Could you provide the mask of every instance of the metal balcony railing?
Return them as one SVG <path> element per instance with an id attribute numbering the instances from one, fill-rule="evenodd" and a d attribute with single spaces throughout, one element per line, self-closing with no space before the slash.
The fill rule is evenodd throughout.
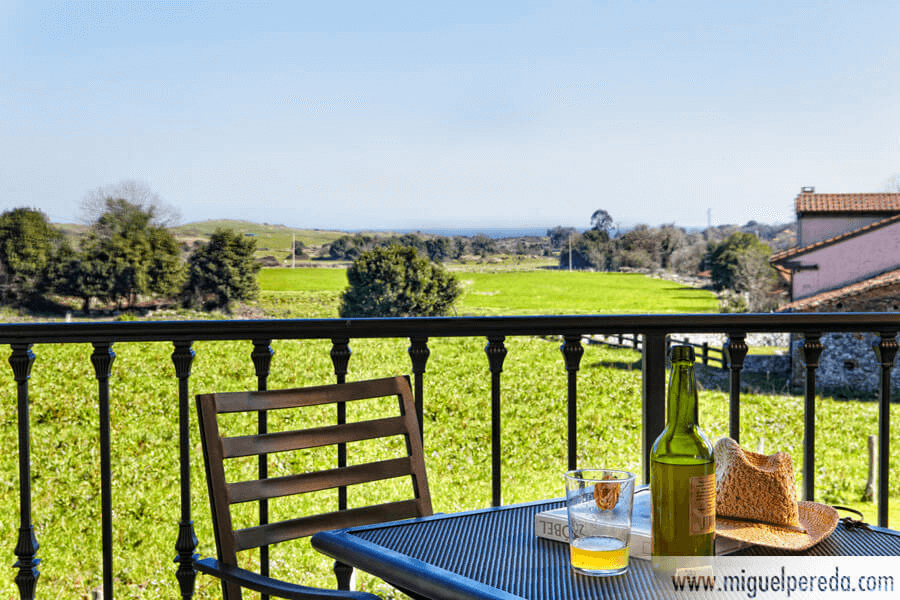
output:
<path id="1" fill-rule="evenodd" d="M 483 337 L 491 376 L 492 503 L 501 504 L 501 377 L 509 336 L 560 336 L 563 365 L 568 375 L 568 466 L 576 467 L 578 408 L 578 377 L 584 336 L 597 334 L 642 336 L 642 434 L 643 478 L 649 480 L 649 447 L 664 427 L 666 336 L 694 333 L 725 333 L 728 337 L 726 348 L 730 375 L 729 436 L 739 440 L 741 373 L 747 352 L 746 335 L 758 332 L 788 332 L 802 339 L 801 352 L 805 366 L 803 496 L 812 500 L 815 489 L 815 408 L 816 372 L 822 348 L 821 335 L 831 332 L 868 332 L 878 336 L 874 349 L 881 371 L 879 408 L 878 523 L 887 526 L 891 372 L 896 354 L 900 315 L 894 313 L 742 314 L 489 317 L 227 321 L 45 323 L 0 324 L 0 342 L 11 346 L 10 363 L 18 401 L 19 526 L 16 548 L 16 581 L 22 599 L 34 599 L 40 558 L 32 518 L 32 480 L 29 387 L 35 345 L 89 343 L 94 348 L 90 358 L 99 385 L 102 540 L 104 599 L 113 599 L 113 556 L 110 450 L 110 373 L 115 357 L 113 345 L 148 341 L 173 343 L 174 384 L 179 395 L 180 517 L 178 531 L 173 531 L 178 555 L 175 575 L 183 598 L 192 598 L 195 574 L 192 561 L 197 542 L 192 523 L 190 468 L 191 459 L 190 388 L 194 342 L 244 340 L 253 343 L 251 356 L 260 389 L 266 389 L 272 355 L 272 340 L 331 340 L 331 360 L 338 383 L 346 380 L 351 341 L 369 338 L 408 338 L 417 412 L 421 423 L 429 340 L 437 338 Z"/>

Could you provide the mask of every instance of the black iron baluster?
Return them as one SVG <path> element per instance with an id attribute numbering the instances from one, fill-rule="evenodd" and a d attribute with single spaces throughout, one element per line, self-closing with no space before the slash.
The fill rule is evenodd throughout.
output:
<path id="1" fill-rule="evenodd" d="M 417 416 L 419 423 L 421 436 L 424 441 L 423 402 L 423 383 L 427 360 L 431 354 L 427 344 L 428 337 L 410 337 L 411 344 L 408 350 L 409 355 L 411 359 L 414 378 L 414 397 Z"/>
<path id="2" fill-rule="evenodd" d="M 667 336 L 662 333 L 646 333 L 644 337 L 642 355 L 642 413 L 643 423 L 642 432 L 643 438 L 642 443 L 644 483 L 650 484 L 650 452 L 653 443 L 662 432 L 665 426 L 665 393 Z"/>
<path id="3" fill-rule="evenodd" d="M 337 384 L 345 383 L 351 352 L 348 338 L 333 338 L 330 355 L 334 368 Z M 335 560 L 334 567 L 339 589 L 349 589 L 352 572 L 352 567 Z M 342 486 L 338 488 L 338 504 L 339 510 L 347 510 L 347 488 Z M 338 447 L 338 467 L 342 468 L 346 466 L 347 459 L 346 444 L 340 443 Z M 341 425 L 346 423 L 346 407 L 344 402 L 339 402 L 337 406 L 337 423 Z"/>
<path id="4" fill-rule="evenodd" d="M 332 347 L 330 355 L 334 368 L 337 383 L 345 383 L 348 370 L 349 361 L 352 353 L 349 347 L 349 338 L 332 338 Z"/>
<path id="5" fill-rule="evenodd" d="M 801 355 L 806 368 L 806 380 L 804 418 L 804 468 L 803 472 L 804 484 L 804 499 L 810 501 L 814 500 L 815 446 L 815 425 L 816 371 L 819 359 L 823 349 L 818 332 L 805 335 L 801 350 Z"/>
<path id="6" fill-rule="evenodd" d="M 337 384 L 345 383 L 351 352 L 348 338 L 334 338 L 332 341 L 332 348 L 330 354 L 334 368 Z M 346 404 L 342 402 L 337 404 L 337 424 L 341 425 L 346 423 Z M 342 468 L 346 466 L 346 444 L 338 444 L 338 467 Z M 347 491 L 345 487 L 339 487 L 339 510 L 345 510 L 347 507 Z"/>
<path id="7" fill-rule="evenodd" d="M 251 356 L 257 378 L 257 389 L 264 392 L 267 388 L 267 380 L 274 351 L 270 346 L 271 340 L 253 340 L 253 349 Z M 270 571 L 269 546 L 260 546 L 260 574 L 269 577 Z M 264 525 L 269 523 L 269 507 L 267 499 L 260 499 L 259 504 L 259 524 Z M 258 465 L 259 479 L 268 479 L 268 463 L 266 454 L 259 454 L 258 459 Z M 268 433 L 267 411 L 257 411 L 258 433 L 262 435 Z M 268 600 L 269 596 L 261 593 L 261 600 Z"/>
<path id="8" fill-rule="evenodd" d="M 564 357 L 568 378 L 568 401 L 567 406 L 568 414 L 568 470 L 577 469 L 577 374 L 584 351 L 581 341 L 581 335 L 568 335 L 564 337 L 564 342 L 560 349 Z"/>
<path id="9" fill-rule="evenodd" d="M 729 436 L 739 443 L 740 421 L 740 401 L 741 373 L 748 350 L 744 333 L 729 333 L 729 337 L 722 349 L 730 369 L 730 391 L 729 414 Z"/>
<path id="10" fill-rule="evenodd" d="M 492 505 L 498 507 L 501 503 L 501 444 L 500 383 L 502 368 L 507 352 L 504 344 L 505 336 L 488 336 L 488 344 L 485 349 L 488 359 L 492 377 L 491 383 L 492 461 Z"/>
<path id="11" fill-rule="evenodd" d="M 18 571 L 15 578 L 22 600 L 34 600 L 37 579 L 40 573 L 37 567 L 41 560 L 35 557 L 39 545 L 35 536 L 32 520 L 32 499 L 31 479 L 29 397 L 28 383 L 35 356 L 31 350 L 31 344 L 11 344 L 12 353 L 9 359 L 17 386 L 18 409 L 20 514 L 20 525 L 17 543 L 14 552 L 18 559 L 14 566 Z"/>
<path id="12" fill-rule="evenodd" d="M 101 473 L 101 514 L 102 536 L 103 594 L 104 599 L 114 597 L 113 586 L 113 555 L 111 473 L 110 401 L 109 379 L 115 356 L 110 342 L 93 342 L 94 350 L 90 357 L 98 383 L 99 425 Z"/>
<path id="13" fill-rule="evenodd" d="M 179 426 L 181 517 L 178 536 L 175 546 L 177 553 L 175 560 L 178 564 L 176 575 L 183 599 L 188 600 L 193 597 L 196 575 L 193 562 L 198 541 L 195 533 L 191 516 L 190 466 L 190 415 L 189 380 L 194 353 L 191 341 L 174 341 L 174 350 L 171 356 L 178 380 L 179 400 Z"/>
<path id="14" fill-rule="evenodd" d="M 891 387 L 891 372 L 898 349 L 897 331 L 880 332 L 880 340 L 872 345 L 881 366 L 881 376 L 879 409 L 878 492 L 878 524 L 882 527 L 888 527 L 889 457 Z"/>

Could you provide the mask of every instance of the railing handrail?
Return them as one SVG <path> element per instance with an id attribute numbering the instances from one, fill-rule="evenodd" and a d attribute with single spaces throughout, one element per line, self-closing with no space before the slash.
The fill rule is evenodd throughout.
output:
<path id="1" fill-rule="evenodd" d="M 720 314 L 697 313 L 689 314 L 488 316 L 484 317 L 405 317 L 383 318 L 230 320 L 134 321 L 49 322 L 0 324 L 0 343 L 78 343 L 138 341 L 186 341 L 262 339 L 395 338 L 402 337 L 481 337 L 491 335 L 523 336 L 534 335 L 574 335 L 586 333 L 744 333 L 769 332 L 812 333 L 865 330 L 875 332 L 900 331 L 900 313 L 764 313 Z"/>

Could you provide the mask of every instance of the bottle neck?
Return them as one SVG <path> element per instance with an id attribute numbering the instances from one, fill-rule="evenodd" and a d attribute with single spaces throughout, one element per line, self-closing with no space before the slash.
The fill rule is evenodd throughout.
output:
<path id="1" fill-rule="evenodd" d="M 687 431 L 697 426 L 698 420 L 698 403 L 695 377 L 692 363 L 687 361 L 678 361 L 672 364 L 667 400 L 667 428 L 678 431 Z"/>

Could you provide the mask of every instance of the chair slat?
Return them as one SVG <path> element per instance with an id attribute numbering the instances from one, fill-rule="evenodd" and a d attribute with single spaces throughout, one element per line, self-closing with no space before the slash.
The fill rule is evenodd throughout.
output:
<path id="1" fill-rule="evenodd" d="M 357 526 L 403 519 L 420 516 L 419 503 L 415 500 L 406 500 L 310 516 L 242 529 L 235 531 L 236 550 L 241 551 L 308 536 L 323 530 Z"/>
<path id="2" fill-rule="evenodd" d="M 355 465 L 343 468 L 299 474 L 275 478 L 238 482 L 226 485 L 229 503 L 234 504 L 310 492 L 411 475 L 413 471 L 409 456 L 399 458 Z"/>
<path id="3" fill-rule="evenodd" d="M 222 442 L 224 458 L 230 458 L 297 450 L 404 434 L 408 430 L 403 417 L 392 417 L 339 425 L 333 425 L 299 431 L 291 431 L 260 435 L 253 435 L 223 438 Z"/>
<path id="4" fill-rule="evenodd" d="M 334 384 L 281 390 L 230 392 L 207 394 L 215 397 L 217 414 L 263 410 L 273 410 L 325 404 L 383 397 L 395 396 L 402 393 L 402 378 L 393 377 L 372 380 L 344 383 L 338 389 Z"/>

